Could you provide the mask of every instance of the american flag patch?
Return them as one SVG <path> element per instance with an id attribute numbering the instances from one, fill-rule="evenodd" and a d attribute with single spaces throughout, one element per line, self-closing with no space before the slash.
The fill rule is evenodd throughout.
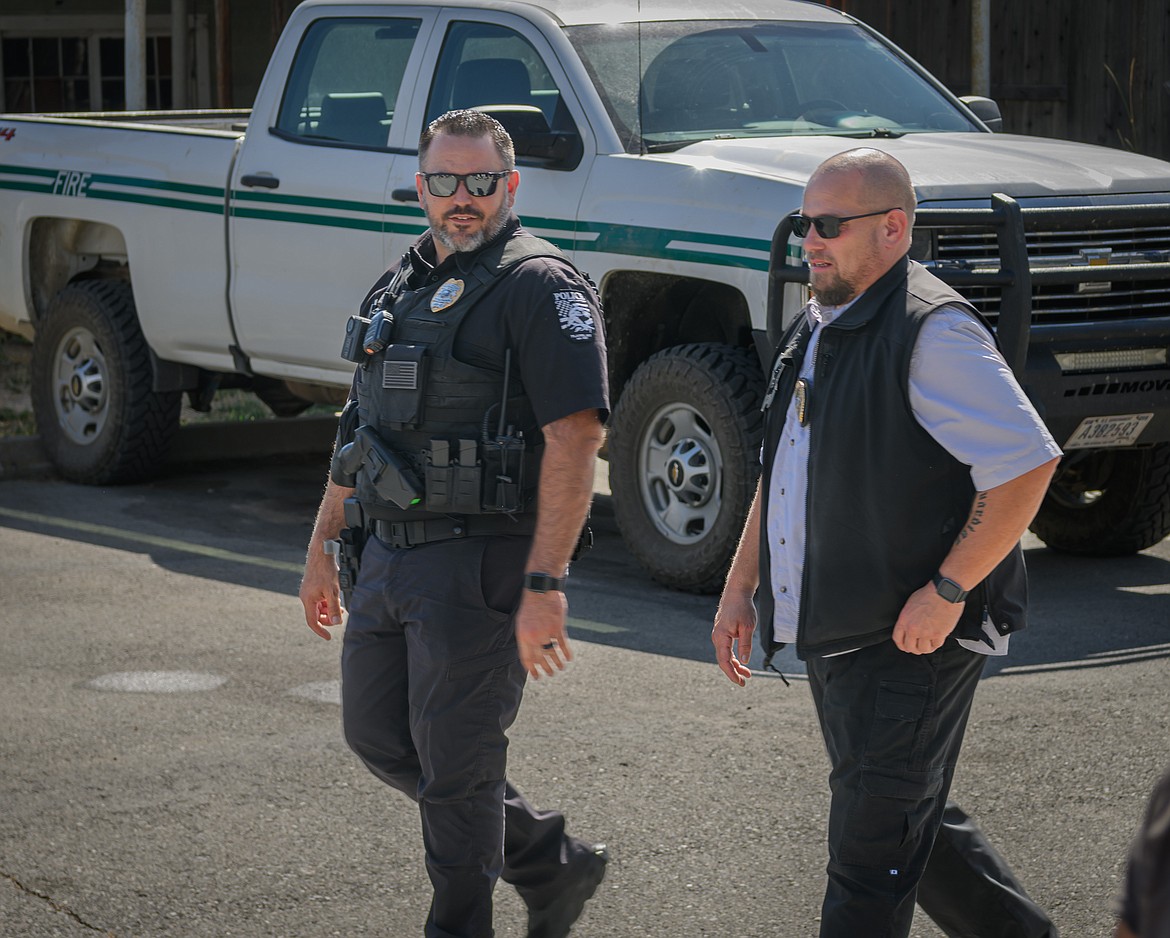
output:
<path id="1" fill-rule="evenodd" d="M 383 372 L 382 385 L 383 389 L 415 390 L 418 386 L 418 362 L 410 361 L 385 361 L 383 365 Z"/>

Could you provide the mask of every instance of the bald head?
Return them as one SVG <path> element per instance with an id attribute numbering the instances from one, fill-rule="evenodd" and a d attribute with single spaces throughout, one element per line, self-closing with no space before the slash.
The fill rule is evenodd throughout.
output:
<path id="1" fill-rule="evenodd" d="M 916 198 L 907 169 L 896 159 L 883 151 L 871 148 L 856 148 L 833 156 L 821 163 L 810 178 L 809 185 L 820 181 L 832 187 L 836 176 L 857 173 L 862 180 L 867 197 L 872 199 L 875 208 L 899 207 L 905 212 L 912 227 Z"/>
<path id="2" fill-rule="evenodd" d="M 823 236 L 815 224 L 808 229 L 803 241 L 804 257 L 809 266 L 810 291 L 825 306 L 839 306 L 859 296 L 904 257 L 910 249 L 915 198 L 906 168 L 889 155 L 870 147 L 843 152 L 823 162 L 812 175 L 805 190 L 801 212 L 807 219 L 833 218 L 840 220 L 831 236 Z"/>

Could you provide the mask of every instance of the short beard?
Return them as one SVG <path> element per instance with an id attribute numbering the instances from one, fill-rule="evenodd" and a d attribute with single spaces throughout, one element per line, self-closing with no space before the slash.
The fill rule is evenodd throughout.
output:
<path id="1" fill-rule="evenodd" d="M 819 284 L 814 283 L 810 274 L 810 292 L 823 306 L 838 307 L 850 302 L 860 294 L 857 285 L 859 278 L 863 281 L 868 274 L 879 270 L 881 258 L 877 232 L 873 231 L 866 240 L 859 242 L 856 248 L 853 267 L 854 279 L 850 281 L 839 274 L 840 268 L 834 265 L 827 280 Z"/>
<path id="2" fill-rule="evenodd" d="M 834 274 L 828 283 L 818 286 L 810 283 L 810 289 L 812 294 L 822 306 L 834 307 L 841 306 L 855 297 L 854 285 Z"/>
<path id="3" fill-rule="evenodd" d="M 496 214 L 486 219 L 483 228 L 476 234 L 455 236 L 444 227 L 441 219 L 437 225 L 431 224 L 432 237 L 448 250 L 455 253 L 476 251 L 496 237 L 506 226 L 511 210 L 512 199 L 505 199 Z M 453 214 L 462 206 L 458 206 L 452 209 Z"/>

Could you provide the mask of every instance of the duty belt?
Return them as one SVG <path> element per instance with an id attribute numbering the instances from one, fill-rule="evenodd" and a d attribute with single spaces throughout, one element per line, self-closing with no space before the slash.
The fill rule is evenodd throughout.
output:
<path id="1" fill-rule="evenodd" d="M 387 521 L 373 518 L 369 523 L 371 531 L 377 538 L 393 548 L 407 548 L 431 542 L 474 536 L 493 535 L 531 535 L 535 528 L 535 516 L 530 514 L 516 516 L 504 515 L 474 516 L 430 519 L 414 521 Z"/>

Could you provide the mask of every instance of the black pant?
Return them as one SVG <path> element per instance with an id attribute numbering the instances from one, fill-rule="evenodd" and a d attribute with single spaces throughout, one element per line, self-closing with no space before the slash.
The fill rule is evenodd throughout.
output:
<path id="1" fill-rule="evenodd" d="M 1058 938 L 1058 931 L 1045 912 L 1032 901 L 1005 861 L 991 845 L 976 825 L 957 804 L 948 802 L 925 872 L 918 886 L 917 903 L 949 938 Z"/>
<path id="2" fill-rule="evenodd" d="M 529 538 L 475 537 L 394 550 L 374 537 L 367 543 L 350 609 L 342 653 L 342 720 L 347 743 L 377 777 L 419 802 L 427 869 L 435 892 L 424 933 L 430 938 L 487 938 L 492 935 L 492 894 L 497 877 L 512 883 L 531 906 L 541 904 L 577 843 L 564 836 L 564 819 L 558 812 L 537 812 L 505 778 L 507 735 L 519 709 L 525 676 L 518 659 L 511 614 L 519 599 Z"/>
<path id="3" fill-rule="evenodd" d="M 900 652 L 891 640 L 840 656 L 808 660 L 810 686 L 831 762 L 828 882 L 822 910 L 821 938 L 904 938 L 910 931 L 916 897 L 927 912 L 952 938 L 1049 938 L 1058 934 L 1045 914 L 1029 900 L 1005 864 L 962 811 L 947 801 L 973 697 L 986 658 L 962 648 L 952 638 L 932 655 L 916 656 Z"/>

